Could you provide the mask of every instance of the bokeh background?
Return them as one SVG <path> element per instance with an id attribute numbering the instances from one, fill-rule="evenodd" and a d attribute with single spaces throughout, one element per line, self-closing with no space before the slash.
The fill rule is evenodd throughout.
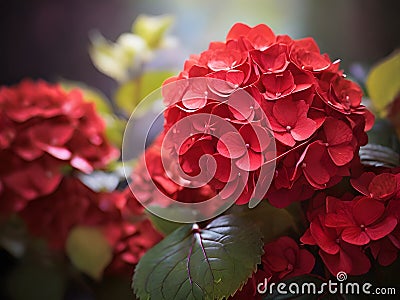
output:
<path id="1" fill-rule="evenodd" d="M 84 82 L 109 94 L 115 89 L 116 83 L 95 69 L 88 55 L 89 39 L 89 32 L 95 29 L 99 30 L 107 39 L 114 40 L 123 32 L 130 31 L 133 20 L 140 14 L 170 14 L 177 18 L 171 33 L 180 41 L 180 50 L 169 53 L 168 61 L 178 70 L 189 53 L 197 53 L 206 48 L 210 41 L 223 39 L 232 24 L 239 21 L 254 25 L 265 22 L 277 33 L 284 33 L 296 38 L 307 36 L 313 36 L 323 51 L 329 53 L 333 59 L 340 58 L 343 66 L 348 73 L 352 68 L 360 77 L 363 72 L 356 63 L 367 68 L 381 58 L 389 54 L 400 45 L 399 21 L 400 1 L 392 0 L 379 1 L 375 0 L 343 0 L 329 1 L 307 0 L 298 1 L 292 0 L 218 0 L 185 1 L 181 0 L 15 0 L 0 2 L 0 84 L 17 84 L 23 77 L 42 78 L 51 81 L 62 79 L 70 79 Z"/>
<path id="2" fill-rule="evenodd" d="M 111 97 L 117 87 L 118 83 L 97 70 L 90 59 L 88 50 L 90 45 L 89 34 L 94 30 L 101 32 L 107 39 L 115 41 L 121 33 L 130 31 L 132 23 L 139 14 L 157 15 L 169 14 L 175 17 L 175 22 L 170 34 L 176 37 L 180 45 L 172 51 L 163 53 L 155 63 L 160 65 L 167 64 L 177 71 L 181 69 L 184 61 L 191 53 L 198 53 L 207 48 L 210 41 L 223 39 L 231 26 L 237 22 L 243 22 L 253 25 L 264 23 L 268 25 L 278 34 L 288 34 L 294 38 L 312 36 L 317 42 L 323 52 L 328 52 L 333 60 L 338 58 L 342 60 L 341 66 L 356 79 L 361 81 L 371 66 L 400 47 L 400 0 L 341 0 L 331 1 L 309 0 L 197 0 L 193 1 L 177 0 L 14 0 L 10 1 L 2 0 L 0 4 L 0 85 L 16 84 L 24 78 L 40 78 L 53 82 L 64 79 L 82 82 L 99 90 Z M 16 264 L 5 251 L 0 251 L 0 286 L 5 279 L 6 271 Z M 92 299 L 71 294 L 68 299 Z M 34 271 L 26 274 L 27 280 L 34 280 Z M 4 297 L 0 287 L 0 300 Z"/>

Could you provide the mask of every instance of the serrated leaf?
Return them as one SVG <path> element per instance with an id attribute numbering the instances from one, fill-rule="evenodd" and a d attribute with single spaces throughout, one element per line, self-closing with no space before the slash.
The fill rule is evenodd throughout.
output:
<path id="1" fill-rule="evenodd" d="M 72 263 L 77 269 L 85 273 L 95 279 L 101 279 L 104 268 L 112 261 L 112 249 L 106 238 L 100 229 L 92 227 L 80 226 L 76 226 L 70 232 L 66 244 L 66 252 Z"/>
<path id="2" fill-rule="evenodd" d="M 150 250 L 143 256 L 136 268 L 133 280 L 133 288 L 137 297 L 141 299 L 221 299 L 232 294 L 243 285 L 255 269 L 260 260 L 263 250 L 262 236 L 257 226 L 243 218 L 232 215 L 226 215 L 213 220 L 205 229 L 199 229 L 197 225 L 186 225 L 179 228 Z"/>
<path id="3" fill-rule="evenodd" d="M 400 51 L 392 55 L 374 67 L 370 72 L 367 78 L 366 83 L 367 90 L 370 98 L 374 106 L 378 112 L 382 113 L 389 103 L 394 100 L 396 96 L 400 91 Z"/>
<path id="4" fill-rule="evenodd" d="M 174 73 L 169 71 L 148 71 L 143 74 L 139 77 L 133 80 L 127 82 L 121 85 L 117 90 L 115 94 L 115 100 L 117 105 L 122 109 L 129 115 L 138 104 L 142 100 L 156 89 L 160 88 L 164 80 L 174 75 Z M 152 103 L 148 103 L 149 105 Z"/>

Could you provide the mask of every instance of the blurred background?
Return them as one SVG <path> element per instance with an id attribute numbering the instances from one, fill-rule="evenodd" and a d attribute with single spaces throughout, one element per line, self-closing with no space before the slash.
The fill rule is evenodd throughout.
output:
<path id="1" fill-rule="evenodd" d="M 175 37 L 179 45 L 171 50 L 160 53 L 150 67 L 157 69 L 181 70 L 184 62 L 191 53 L 199 53 L 208 47 L 209 42 L 215 40 L 223 40 L 233 23 L 242 22 L 252 25 L 264 23 L 271 27 L 276 34 L 287 34 L 294 38 L 312 36 L 323 51 L 329 54 L 333 60 L 340 58 L 342 68 L 356 79 L 362 81 L 371 66 L 400 47 L 399 21 L 400 1 L 396 0 L 377 1 L 373 0 L 343 0 L 329 1 L 307 0 L 300 1 L 290 0 L 200 0 L 195 1 L 173 0 L 18 0 L 8 1 L 2 0 L 0 4 L 0 85 L 9 85 L 18 83 L 24 78 L 41 78 L 51 82 L 63 80 L 71 80 L 84 83 L 101 91 L 111 99 L 119 85 L 118 82 L 102 73 L 94 66 L 89 55 L 90 34 L 97 30 L 109 40 L 114 41 L 124 32 L 129 32 L 136 17 L 142 14 L 154 15 L 169 14 L 176 19 L 169 34 Z M 6 251 L 0 250 L 0 300 L 5 299 L 2 286 L 6 279 L 7 271 L 16 265 L 16 261 Z M 22 270 L 25 275 L 22 279 L 35 285 L 36 269 Z M 79 289 L 80 293 L 68 295 L 64 299 L 94 299 L 87 296 L 82 296 L 82 287 L 67 289 L 73 292 Z M 131 297 L 129 286 L 130 278 L 126 278 L 126 282 L 119 282 L 121 289 Z M 45 281 L 59 278 L 50 273 L 45 273 Z M 99 286 L 99 294 L 103 295 L 107 287 Z M 52 280 L 51 286 L 57 290 L 57 283 Z M 98 299 L 111 299 L 104 296 Z M 11 287 L 18 292 L 18 287 Z"/>
<path id="2" fill-rule="evenodd" d="M 259 0 L 246 1 L 242 0 L 205 0 L 199 1 L 165 0 L 15 0 L 0 2 L 0 84 L 15 84 L 25 77 L 42 78 L 51 81 L 62 79 L 70 79 L 83 82 L 99 89 L 108 95 L 117 87 L 115 82 L 94 68 L 88 53 L 89 43 L 89 32 L 96 29 L 109 39 L 114 40 L 123 32 L 129 31 L 133 20 L 140 14 L 171 14 L 176 18 L 171 34 L 177 37 L 180 43 L 179 51 L 168 53 L 168 60 L 178 71 L 190 53 L 197 53 L 208 47 L 209 40 L 222 40 L 233 23 L 241 21 L 253 25 L 266 22 L 276 33 L 285 33 L 297 38 L 313 35 L 323 52 L 329 53 L 333 59 L 340 58 L 344 69 L 348 72 L 355 62 L 367 67 L 381 58 L 389 54 L 400 45 L 399 22 L 400 1 L 350 0 L 325 1 L 311 0 L 296 1 L 290 0 L 269 1 Z M 356 66 L 355 71 L 362 77 L 362 70 Z"/>

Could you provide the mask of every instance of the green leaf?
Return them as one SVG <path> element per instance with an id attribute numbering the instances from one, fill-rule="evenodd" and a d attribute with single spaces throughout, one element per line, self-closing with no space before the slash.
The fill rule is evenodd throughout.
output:
<path id="1" fill-rule="evenodd" d="M 133 279 L 133 286 L 136 296 L 140 299 L 221 299 L 226 298 L 240 288 L 251 275 L 260 261 L 263 243 L 261 233 L 256 225 L 242 218 L 232 215 L 225 215 L 214 220 L 202 230 L 196 225 L 186 225 L 179 228 L 150 250 L 143 256 L 136 268 Z"/>
<path id="2" fill-rule="evenodd" d="M 374 106 L 380 114 L 382 113 L 390 102 L 393 101 L 396 96 L 400 91 L 400 51 L 390 56 L 380 63 L 373 68 L 370 72 L 366 81 L 366 85 L 369 96 Z"/>
<path id="3" fill-rule="evenodd" d="M 234 206 L 231 211 L 235 214 L 245 218 L 258 225 L 263 234 L 264 242 L 268 242 L 276 238 L 289 233 L 290 231 L 297 232 L 298 228 L 296 221 L 293 216 L 294 215 L 298 218 L 302 218 L 301 210 L 297 208 L 298 204 L 294 203 L 286 208 L 282 209 L 274 207 L 268 203 L 268 201 L 264 200 L 258 204 L 255 208 L 249 208 L 246 206 Z M 289 211 L 289 210 L 293 210 L 293 214 Z M 301 222 L 304 220 L 299 220 L 297 221 Z"/>
<path id="4" fill-rule="evenodd" d="M 173 17 L 166 15 L 157 16 L 139 15 L 135 21 L 132 27 L 132 32 L 138 35 L 144 39 L 147 43 L 150 49 L 155 49 L 161 46 L 166 32 L 171 26 L 174 20 Z"/>
<path id="5" fill-rule="evenodd" d="M 171 233 L 180 227 L 186 225 L 184 224 L 170 221 L 163 218 L 157 216 L 147 211 L 146 211 L 149 218 L 152 223 L 156 229 L 164 235 L 167 235 Z"/>
<path id="6" fill-rule="evenodd" d="M 66 244 L 66 252 L 74 266 L 79 270 L 85 273 L 95 279 L 101 279 L 104 268 L 112 261 L 112 249 L 102 231 L 94 227 L 76 226 L 70 232 Z"/>
<path id="7" fill-rule="evenodd" d="M 161 87 L 162 83 L 168 78 L 174 75 L 174 73 L 170 71 L 148 71 L 141 76 L 133 80 L 127 82 L 121 85 L 116 91 L 115 96 L 116 104 L 128 114 L 130 114 L 137 105 L 142 100 L 151 93 Z"/>

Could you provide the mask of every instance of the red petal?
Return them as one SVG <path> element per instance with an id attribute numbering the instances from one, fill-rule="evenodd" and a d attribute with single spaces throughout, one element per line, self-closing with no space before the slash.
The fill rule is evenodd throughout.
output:
<path id="1" fill-rule="evenodd" d="M 357 223 L 360 225 L 368 226 L 380 218 L 383 214 L 385 210 L 384 204 L 376 200 L 367 197 L 363 197 L 356 202 L 353 207 L 353 215 Z"/>
<path id="2" fill-rule="evenodd" d="M 217 144 L 217 151 L 223 156 L 229 158 L 238 158 L 245 154 L 247 152 L 246 149 L 245 142 L 244 142 L 242 137 L 239 133 L 235 132 L 229 132 L 223 135 L 222 135 Z"/>
<path id="3" fill-rule="evenodd" d="M 310 231 L 312 236 L 319 247 L 326 252 L 330 254 L 335 254 L 339 252 L 340 248 L 338 244 L 336 243 L 336 239 L 332 233 L 334 233 L 336 229 L 323 228 L 319 219 L 318 217 L 315 222 L 314 220 L 310 225 Z"/>
<path id="4" fill-rule="evenodd" d="M 262 83 L 266 90 L 265 94 L 267 98 L 271 99 L 275 99 L 283 97 L 290 94 L 295 88 L 294 80 L 293 76 L 290 71 L 286 70 L 282 73 L 278 74 L 269 74 L 265 75 L 262 79 Z"/>
<path id="5" fill-rule="evenodd" d="M 329 155 L 334 163 L 338 166 L 342 166 L 348 163 L 353 159 L 354 155 L 354 150 L 352 146 L 350 145 L 339 145 L 335 146 L 330 146 L 328 147 L 328 151 Z"/>
<path id="6" fill-rule="evenodd" d="M 271 137 L 265 129 L 260 126 L 259 126 L 248 124 L 244 125 L 240 128 L 239 132 L 242 137 L 244 141 L 249 147 L 249 149 L 251 149 L 256 152 L 263 152 L 269 146 L 271 141 Z"/>
<path id="7" fill-rule="evenodd" d="M 366 122 L 365 125 L 365 131 L 369 131 L 371 129 L 374 124 L 375 120 L 375 116 L 367 109 L 365 109 L 364 114 Z"/>
<path id="8" fill-rule="evenodd" d="M 74 156 L 71 160 L 71 165 L 75 168 L 87 174 L 93 172 L 93 168 L 87 160 L 83 158 L 78 156 Z"/>
<path id="9" fill-rule="evenodd" d="M 236 166 L 241 169 L 247 171 L 252 171 L 256 170 L 262 166 L 263 162 L 263 158 L 262 154 L 252 151 L 254 150 L 249 149 L 245 155 L 244 155 L 236 161 Z"/>
<path id="10" fill-rule="evenodd" d="M 366 232 L 372 240 L 378 240 L 386 236 L 392 232 L 395 228 L 397 225 L 397 219 L 393 217 L 389 216 L 390 217 L 387 217 L 381 222 L 373 226 L 370 226 L 365 229 Z"/>
<path id="11" fill-rule="evenodd" d="M 183 95 L 182 100 L 182 104 L 187 108 L 192 110 L 195 109 L 199 109 L 204 107 L 207 103 L 207 97 L 208 93 L 207 88 L 207 84 L 206 80 L 197 80 L 190 83 L 188 88 L 185 94 Z"/>
<path id="12" fill-rule="evenodd" d="M 354 245 L 365 245 L 369 243 L 370 239 L 366 232 L 361 230 L 362 229 L 358 226 L 351 226 L 353 227 L 349 227 L 345 228 L 341 234 L 341 236 L 344 241 Z"/>
<path id="13" fill-rule="evenodd" d="M 245 24 L 241 23 L 235 23 L 228 33 L 226 38 L 227 42 L 229 40 L 235 40 L 242 36 L 243 36 L 247 35 L 251 28 L 251 27 Z"/>
<path id="14" fill-rule="evenodd" d="M 214 175 L 215 178 L 222 182 L 228 182 L 232 176 L 230 173 L 231 173 L 231 161 L 230 159 L 218 154 L 214 154 L 214 158 L 216 161 L 217 166 L 216 171 Z"/>
<path id="15" fill-rule="evenodd" d="M 290 133 L 284 132 L 275 132 L 275 138 L 280 142 L 288 146 L 293 147 L 296 143 L 296 142 Z"/>
<path id="16" fill-rule="evenodd" d="M 315 257 L 308 251 L 304 249 L 300 249 L 298 254 L 297 261 L 296 269 L 289 275 L 292 276 L 296 276 L 304 274 L 309 274 L 313 270 L 315 263 Z"/>
<path id="17" fill-rule="evenodd" d="M 346 253 L 350 258 L 352 262 L 352 267 L 351 271 L 347 274 L 352 275 L 359 275 L 364 274 L 368 272 L 371 266 L 371 263 L 369 258 L 365 254 L 359 246 L 356 246 L 348 244 L 343 242 L 342 245 L 343 252 L 347 252 Z"/>
<path id="18" fill-rule="evenodd" d="M 267 25 L 263 24 L 260 24 L 256 26 L 252 28 L 251 28 L 247 35 L 248 40 L 251 42 L 255 49 L 260 49 L 262 50 L 274 43 L 276 38 L 274 33 L 273 32 Z"/>
<path id="19" fill-rule="evenodd" d="M 267 254 L 265 261 L 265 262 L 270 270 L 274 272 L 280 272 L 286 270 L 288 264 L 287 260 L 283 257 L 278 255 L 270 254 L 269 255 Z"/>
<path id="20" fill-rule="evenodd" d="M 228 103 L 229 110 L 230 110 L 235 118 L 239 120 L 248 120 L 253 118 L 255 110 L 255 109 L 260 106 L 252 99 L 252 97 L 242 90 L 238 90 L 240 91 L 235 92 L 229 96 Z"/>
<path id="21" fill-rule="evenodd" d="M 335 275 L 339 272 L 344 272 L 348 274 L 350 274 L 352 270 L 352 261 L 350 257 L 343 251 L 342 250 L 337 253 L 333 255 L 320 250 L 319 254 L 323 261 L 325 265 L 332 275 L 337 276 Z"/>
<path id="22" fill-rule="evenodd" d="M 330 176 L 325 167 L 321 161 L 323 155 L 325 151 L 325 147 L 317 143 L 313 143 L 308 147 L 306 155 L 304 159 L 304 162 L 302 166 L 304 174 L 309 182 L 314 186 L 314 183 L 316 183 L 318 188 L 320 188 L 318 185 L 324 185 L 330 180 Z"/>
<path id="23" fill-rule="evenodd" d="M 231 69 L 235 66 L 241 64 L 243 61 L 241 52 L 231 49 L 229 50 L 219 50 L 215 51 L 210 59 L 207 64 L 210 69 L 214 71 L 226 70 L 230 70 Z"/>
<path id="24" fill-rule="evenodd" d="M 285 70 L 288 64 L 287 57 L 287 46 L 283 44 L 275 44 L 268 48 L 263 52 L 256 50 L 251 52 L 251 55 L 255 63 L 260 67 L 263 72 L 275 73 L 276 72 L 281 72 Z"/>
<path id="25" fill-rule="evenodd" d="M 43 150 L 44 150 L 56 158 L 63 160 L 67 160 L 70 159 L 71 155 L 71 152 L 67 149 L 63 147 L 46 146 Z"/>
<path id="26" fill-rule="evenodd" d="M 283 127 L 290 126 L 293 128 L 297 122 L 298 112 L 295 102 L 290 99 L 281 99 L 275 103 L 272 110 L 273 114 L 273 115 L 277 120 Z"/>
<path id="27" fill-rule="evenodd" d="M 330 146 L 337 145 L 342 143 L 346 143 L 350 142 L 353 138 L 353 134 L 351 128 L 344 122 L 330 117 L 325 120 L 324 127 L 324 131 L 328 142 Z"/>
<path id="28" fill-rule="evenodd" d="M 339 212 L 337 213 L 328 213 L 325 217 L 325 225 L 332 228 L 345 228 L 349 226 L 353 226 L 354 224 L 353 220 L 344 212 Z"/>
<path id="29" fill-rule="evenodd" d="M 342 250 L 338 254 L 334 255 L 330 255 L 322 251 L 319 252 L 320 255 L 323 261 L 332 275 L 336 276 L 337 273 L 341 271 L 346 273 L 349 275 L 359 275 L 367 273 L 370 269 L 371 265 L 369 258 L 361 251 L 360 247 L 343 243 Z"/>
<path id="30" fill-rule="evenodd" d="M 308 138 L 315 132 L 317 128 L 316 123 L 312 120 L 308 118 L 300 118 L 297 122 L 295 127 L 291 130 L 291 133 L 294 139 L 298 141 L 302 141 L 307 139 Z"/>
<path id="31" fill-rule="evenodd" d="M 353 187 L 355 189 L 366 196 L 370 196 L 370 194 L 368 188 L 369 185 L 372 180 L 375 176 L 375 174 L 371 172 L 364 172 L 359 178 L 350 180 L 351 184 Z"/>
<path id="32" fill-rule="evenodd" d="M 314 238 L 311 233 L 310 228 L 308 228 L 305 232 L 300 238 L 300 242 L 307 245 L 316 245 L 316 242 Z"/>
<path id="33" fill-rule="evenodd" d="M 372 197 L 380 199 L 385 199 L 391 196 L 396 192 L 397 188 L 397 183 L 396 176 L 392 174 L 386 173 L 378 175 L 377 176 L 373 178 L 369 185 L 369 191 L 372 195 Z"/>

